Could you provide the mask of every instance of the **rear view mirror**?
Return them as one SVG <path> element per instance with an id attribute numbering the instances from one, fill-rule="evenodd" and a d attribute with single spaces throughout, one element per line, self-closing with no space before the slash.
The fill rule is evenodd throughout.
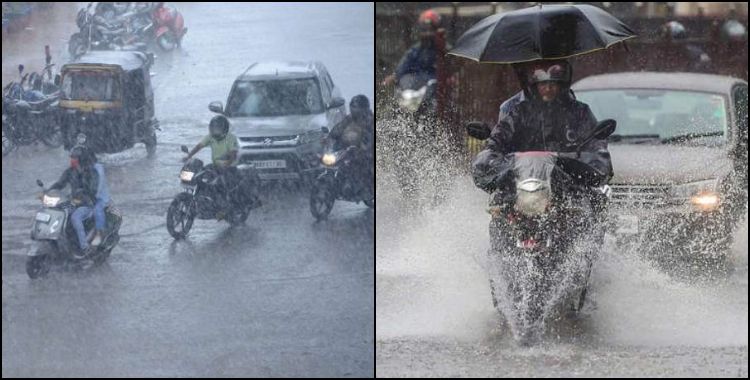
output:
<path id="1" fill-rule="evenodd" d="M 223 112 L 223 106 L 221 102 L 217 101 L 214 101 L 209 104 L 209 110 L 212 112 L 222 114 Z"/>
<path id="2" fill-rule="evenodd" d="M 616 121 L 612 119 L 606 119 L 599 122 L 596 127 L 593 133 L 593 137 L 597 139 L 605 139 L 614 133 L 616 126 Z"/>
<path id="3" fill-rule="evenodd" d="M 474 138 L 481 140 L 485 140 L 490 137 L 491 131 L 485 122 L 474 121 L 467 124 L 466 128 L 468 135 Z"/>
<path id="4" fill-rule="evenodd" d="M 181 145 L 181 151 L 185 153 L 189 153 L 188 147 L 185 145 Z"/>
<path id="5" fill-rule="evenodd" d="M 336 108 L 343 106 L 345 104 L 345 100 L 343 98 L 339 97 L 334 97 L 329 104 L 329 109 Z"/>

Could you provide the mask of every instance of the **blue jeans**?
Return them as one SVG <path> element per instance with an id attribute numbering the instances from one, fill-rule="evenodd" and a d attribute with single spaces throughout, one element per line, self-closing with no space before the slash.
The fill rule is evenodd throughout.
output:
<path id="1" fill-rule="evenodd" d="M 86 232 L 83 225 L 84 221 L 92 216 L 94 210 L 90 207 L 86 206 L 82 206 L 75 209 L 71 216 L 71 221 L 75 230 L 81 250 L 84 250 L 88 248 L 88 243 L 86 237 Z"/>
<path id="2" fill-rule="evenodd" d="M 105 201 L 101 199 L 97 199 L 94 208 L 95 227 L 97 231 L 102 233 L 106 228 L 106 216 L 104 210 L 109 202 Z"/>

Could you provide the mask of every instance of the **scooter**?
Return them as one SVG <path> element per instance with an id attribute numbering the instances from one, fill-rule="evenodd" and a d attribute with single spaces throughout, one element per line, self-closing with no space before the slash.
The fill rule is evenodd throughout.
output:
<path id="1" fill-rule="evenodd" d="M 122 221 L 122 215 L 114 206 L 110 205 L 105 209 L 106 221 L 106 230 L 101 243 L 87 256 L 79 247 L 76 233 L 69 219 L 76 207 L 75 200 L 64 199 L 58 190 L 43 191 L 42 200 L 43 208 L 36 213 L 31 232 L 31 239 L 36 242 L 28 254 L 26 269 L 28 276 L 33 279 L 46 276 L 54 263 L 61 263 L 78 269 L 82 269 L 103 263 L 110 256 L 111 252 L 120 240 L 119 231 Z M 89 243 L 93 240 L 95 234 L 94 217 L 87 219 L 84 223 Z M 44 189 L 42 181 L 37 179 L 37 185 Z"/>

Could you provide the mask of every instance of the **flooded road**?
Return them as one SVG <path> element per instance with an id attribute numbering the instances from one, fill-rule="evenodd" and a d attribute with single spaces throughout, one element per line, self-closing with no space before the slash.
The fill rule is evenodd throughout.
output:
<path id="1" fill-rule="evenodd" d="M 25 254 L 32 244 L 28 234 L 34 214 L 39 207 L 35 178 L 51 184 L 67 166 L 67 152 L 39 146 L 21 147 L 2 160 L 2 256 L 3 376 L 260 376 L 372 376 L 374 364 L 374 213 L 364 205 L 337 201 L 327 222 L 315 223 L 309 211 L 308 192 L 295 187 L 271 186 L 265 189 L 262 207 L 252 212 L 245 225 L 232 228 L 225 222 L 197 219 L 188 240 L 175 242 L 165 227 L 167 205 L 179 191 L 180 144 L 195 145 L 208 131 L 209 101 L 225 101 L 234 79 L 256 60 L 318 60 L 324 63 L 347 101 L 359 92 L 373 98 L 373 5 L 363 4 L 299 4 L 285 8 L 270 4 L 221 4 L 177 3 L 189 29 L 181 49 L 170 54 L 157 53 L 153 79 L 156 116 L 161 123 L 156 156 L 149 160 L 142 143 L 122 153 L 99 156 L 106 168 L 113 200 L 124 216 L 120 242 L 107 263 L 84 274 L 54 269 L 47 280 L 31 281 L 24 272 Z M 24 38 L 17 46 L 11 38 L 3 41 L 3 80 L 21 62 L 43 61 L 43 44 L 31 46 Z M 66 25 L 59 21 L 34 26 L 36 33 L 45 28 L 59 30 L 59 37 L 66 40 L 75 26 L 74 10 Z M 52 44 L 54 62 L 63 63 L 66 58 L 64 42 Z M 211 157 L 208 148 L 196 156 L 206 161 Z"/>

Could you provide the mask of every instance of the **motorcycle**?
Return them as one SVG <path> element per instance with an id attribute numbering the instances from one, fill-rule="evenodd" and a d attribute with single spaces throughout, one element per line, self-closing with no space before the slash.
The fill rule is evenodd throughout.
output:
<path id="1" fill-rule="evenodd" d="M 163 51 L 167 52 L 172 50 L 181 44 L 182 39 L 188 31 L 184 24 L 184 19 L 181 13 L 174 8 L 165 7 L 163 3 L 158 3 L 152 14 L 152 19 L 155 25 L 154 38 L 157 44 Z"/>
<path id="2" fill-rule="evenodd" d="M 146 48 L 146 43 L 139 41 L 130 24 L 129 17 L 123 17 L 117 18 L 94 14 L 91 10 L 94 3 L 90 3 L 87 7 L 80 10 L 77 15 L 76 21 L 79 31 L 71 35 L 68 44 L 68 49 L 70 56 L 75 60 L 90 50 L 131 50 L 144 51 Z"/>
<path id="3" fill-rule="evenodd" d="M 184 164 L 179 175 L 184 191 L 175 196 L 167 211 L 167 230 L 174 239 L 184 239 L 188 234 L 195 218 L 225 220 L 232 225 L 244 223 L 248 217 L 251 210 L 260 206 L 260 201 L 257 197 L 257 186 L 261 183 L 257 173 L 252 166 L 245 164 L 236 166 L 241 175 L 237 186 L 232 193 L 234 199 L 230 199 L 230 194 L 222 194 L 217 190 L 218 182 L 221 178 L 220 174 L 211 166 L 204 166 L 200 159 L 192 158 Z M 182 145 L 181 150 L 185 153 L 189 152 L 187 146 Z"/>
<path id="4" fill-rule="evenodd" d="M 69 219 L 76 207 L 72 200 L 63 198 L 59 191 L 43 191 L 42 200 L 43 208 L 36 213 L 31 232 L 31 239 L 37 242 L 29 252 L 26 264 L 26 270 L 29 277 L 35 279 L 47 275 L 53 263 L 63 263 L 79 269 L 101 264 L 110 256 L 111 252 L 120 240 L 119 231 L 122 221 L 121 212 L 110 204 L 105 210 L 107 224 L 105 234 L 101 243 L 89 255 L 85 255 L 79 247 L 76 233 Z M 90 217 L 84 223 L 89 243 L 93 240 L 95 232 L 94 223 L 94 218 Z M 44 189 L 43 183 L 37 179 L 37 185 Z"/>
<path id="5" fill-rule="evenodd" d="M 350 170 L 351 164 L 361 152 L 355 147 L 350 147 L 334 152 L 330 150 L 321 156 L 321 172 L 316 178 L 312 185 L 310 199 L 310 209 L 313 216 L 318 220 L 324 220 L 329 215 L 336 200 L 343 200 L 357 203 L 362 202 L 370 208 L 374 208 L 375 204 L 374 178 L 371 177 L 366 189 L 355 181 L 355 174 Z M 324 133 L 328 132 L 324 126 Z"/>
<path id="6" fill-rule="evenodd" d="M 41 75 L 37 73 L 24 74 L 24 65 L 18 65 L 20 81 L 10 83 L 3 88 L 2 119 L 2 142 L 3 156 L 8 154 L 19 146 L 24 145 L 29 145 L 39 140 L 49 147 L 59 147 L 63 143 L 61 130 L 57 118 L 56 108 L 60 95 L 59 87 L 50 80 L 45 80 L 45 72 L 51 78 L 51 69 L 54 65 L 47 55 L 47 63 Z M 31 87 L 26 86 L 28 82 L 32 83 Z"/>
<path id="7" fill-rule="evenodd" d="M 591 134 L 559 152 L 518 152 L 487 161 L 491 167 L 485 174 L 475 174 L 475 184 L 491 194 L 489 212 L 492 217 L 490 224 L 491 247 L 489 252 L 490 286 L 494 306 L 504 317 L 516 341 L 523 345 L 533 344 L 542 336 L 546 322 L 566 316 L 576 316 L 584 306 L 591 268 L 604 235 L 606 208 L 611 192 L 607 185 L 600 185 L 606 177 L 600 171 L 580 161 L 580 148 L 593 139 L 605 139 L 615 131 L 615 120 L 603 120 Z M 466 127 L 470 136 L 483 140 L 489 137 L 490 131 L 483 123 L 471 123 Z"/>

